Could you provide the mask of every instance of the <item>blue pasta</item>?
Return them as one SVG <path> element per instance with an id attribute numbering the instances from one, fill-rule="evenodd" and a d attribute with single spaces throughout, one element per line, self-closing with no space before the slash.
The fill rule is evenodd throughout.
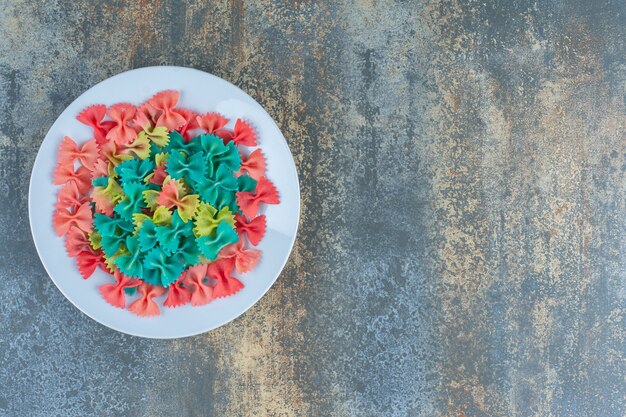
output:
<path id="1" fill-rule="evenodd" d="M 167 287 L 177 280 L 184 269 L 185 265 L 176 261 L 176 256 L 165 253 L 161 248 L 157 246 L 150 251 L 145 257 L 143 266 L 144 270 L 144 274 L 143 279 L 150 284 Z"/>
<path id="2" fill-rule="evenodd" d="M 119 229 L 126 232 L 131 232 L 135 229 L 133 223 L 122 218 L 112 218 L 102 214 L 96 213 L 94 216 L 94 225 L 98 231 L 102 236 L 114 236 Z"/>
<path id="3" fill-rule="evenodd" d="M 138 238 L 134 236 L 127 236 L 125 241 L 128 254 L 122 255 L 114 259 L 114 262 L 122 273 L 130 277 L 134 277 L 138 278 L 143 276 L 143 266 L 144 256 L 140 250 Z"/>
<path id="4" fill-rule="evenodd" d="M 212 160 L 217 163 L 221 166 L 224 166 L 231 170 L 235 172 L 240 170 L 241 164 L 241 156 L 235 144 L 231 141 L 226 145 L 227 149 L 225 153 L 218 155 Z"/>
<path id="5" fill-rule="evenodd" d="M 211 177 L 215 175 L 216 170 L 219 164 L 219 158 L 223 155 L 228 152 L 229 148 L 225 145 L 221 139 L 214 135 L 206 134 L 201 136 L 198 138 L 205 155 L 207 171 L 207 175 Z"/>
<path id="6" fill-rule="evenodd" d="M 238 190 L 238 184 L 233 172 L 226 167 L 222 165 L 218 168 L 214 178 L 208 179 L 201 183 L 196 185 L 196 190 L 202 199 L 212 205 L 218 208 L 218 209 L 225 205 L 227 205 L 234 196 L 233 190 L 234 191 Z M 217 204 L 219 200 L 221 205 Z"/>
<path id="7" fill-rule="evenodd" d="M 118 228 L 116 234 L 106 235 L 101 236 L 101 242 L 102 249 L 107 256 L 110 257 L 120 250 L 122 246 L 125 242 L 126 234 L 124 233 Z"/>
<path id="8" fill-rule="evenodd" d="M 154 161 L 157 154 L 164 152 L 164 147 L 161 147 L 157 145 L 157 144 L 153 142 L 151 145 L 150 150 L 150 154 L 148 158 L 146 158 Z"/>
<path id="9" fill-rule="evenodd" d="M 232 213 L 237 214 L 242 214 L 242 212 L 238 204 L 236 199 L 236 195 L 233 195 L 232 198 L 228 204 L 222 207 L 227 207 Z"/>
<path id="10" fill-rule="evenodd" d="M 92 179 L 92 185 L 95 187 L 107 187 L 108 185 L 108 181 L 109 177 L 107 176 L 102 176 Z"/>
<path id="11" fill-rule="evenodd" d="M 183 138 L 178 131 L 174 131 L 169 134 L 170 140 L 167 146 L 161 150 L 162 152 L 183 151 L 186 155 L 190 155 L 195 153 L 201 151 L 200 141 L 194 140 L 190 140 L 189 142 L 185 142 L 184 138 Z"/>
<path id="12" fill-rule="evenodd" d="M 190 184 L 201 182 L 204 180 L 207 174 L 207 166 L 202 152 L 197 152 L 189 156 L 184 155 L 182 152 L 174 151 L 169 157 L 166 168 L 166 172 L 174 179 L 185 179 Z"/>
<path id="13" fill-rule="evenodd" d="M 168 255 L 178 250 L 180 239 L 184 236 L 193 236 L 193 222 L 183 222 L 177 210 L 172 217 L 172 224 L 169 226 L 156 226 L 156 236 L 160 246 Z"/>
<path id="14" fill-rule="evenodd" d="M 138 212 L 143 208 L 146 207 L 143 196 L 143 191 L 147 191 L 147 187 L 145 184 L 138 182 L 127 182 L 129 183 L 124 183 L 122 187 L 125 194 L 125 197 L 115 206 L 114 211 L 123 218 L 132 221 L 132 217 L 133 213 Z"/>
<path id="15" fill-rule="evenodd" d="M 135 295 L 136 292 L 138 287 L 129 287 L 124 289 L 125 294 L 131 296 Z"/>
<path id="16" fill-rule="evenodd" d="M 192 140 L 198 140 L 202 149 L 208 156 L 214 156 L 221 155 L 227 152 L 228 148 L 218 136 L 210 134 L 204 134 Z"/>
<path id="17" fill-rule="evenodd" d="M 158 242 L 156 232 L 156 226 L 152 220 L 148 219 L 143 221 L 138 233 L 138 240 L 140 247 L 142 251 L 146 252 L 152 249 Z"/>
<path id="18" fill-rule="evenodd" d="M 237 178 L 238 188 L 238 190 L 242 192 L 252 192 L 254 191 L 256 187 L 257 181 L 248 175 L 242 175 Z"/>
<path id="19" fill-rule="evenodd" d="M 157 184 L 150 182 L 149 182 L 145 184 L 147 190 L 149 190 L 160 191 L 162 187 Z"/>
<path id="20" fill-rule="evenodd" d="M 155 165 L 149 157 L 143 160 L 135 159 L 128 160 L 121 163 L 115 167 L 115 171 L 120 177 L 120 181 L 122 184 L 132 182 L 143 182 L 144 178 L 154 170 Z"/>
<path id="21" fill-rule="evenodd" d="M 180 242 L 178 250 L 179 257 L 179 261 L 188 265 L 194 265 L 199 262 L 199 258 L 201 254 L 193 234 L 182 236 Z"/>
<path id="22" fill-rule="evenodd" d="M 232 212 L 233 211 L 238 211 L 238 207 L 236 204 L 236 195 L 232 191 L 226 190 L 220 188 L 218 191 L 217 197 L 215 201 L 215 207 L 219 209 L 226 207 L 230 208 Z M 232 210 L 233 204 L 235 204 L 236 210 Z"/>
<path id="23" fill-rule="evenodd" d="M 226 246 L 238 242 L 238 236 L 234 228 L 225 221 L 221 221 L 217 228 L 215 236 L 201 236 L 195 239 L 201 252 L 208 260 L 215 260 L 221 250 Z"/>

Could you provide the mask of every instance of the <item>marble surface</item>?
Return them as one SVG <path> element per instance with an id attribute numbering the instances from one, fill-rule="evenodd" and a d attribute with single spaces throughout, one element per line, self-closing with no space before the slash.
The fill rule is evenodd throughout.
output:
<path id="1" fill-rule="evenodd" d="M 0 248 L 0 416 L 622 416 L 626 414 L 625 157 L 625 3 L 604 0 L 494 1 L 358 1 L 350 2 L 266 1 L 70 1 L 0 0 Z M 205 70 L 235 83 L 261 103 L 279 124 L 294 154 L 301 182 L 302 210 L 299 238 L 286 269 L 268 294 L 243 316 L 227 326 L 201 336 L 173 341 L 145 340 L 110 331 L 77 311 L 54 287 L 37 258 L 28 225 L 27 192 L 30 172 L 39 144 L 56 117 L 79 94 L 97 82 L 124 70 L 151 65 L 183 65 Z"/>

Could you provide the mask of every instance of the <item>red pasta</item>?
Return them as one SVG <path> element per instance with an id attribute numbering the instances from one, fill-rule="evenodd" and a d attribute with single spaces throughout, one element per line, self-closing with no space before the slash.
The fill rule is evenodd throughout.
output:
<path id="1" fill-rule="evenodd" d="M 171 181 L 164 186 L 158 196 L 157 203 L 162 206 L 169 208 L 175 207 L 181 204 L 181 200 L 179 197 L 179 191 L 177 186 L 175 182 Z"/>
<path id="2" fill-rule="evenodd" d="M 193 130 L 199 127 L 197 120 L 198 115 L 194 112 L 190 110 L 186 109 L 174 109 L 179 114 L 185 119 L 185 123 L 178 129 L 179 132 L 183 137 L 186 143 L 190 141 L 192 137 L 190 133 Z"/>
<path id="3" fill-rule="evenodd" d="M 213 287 L 209 285 L 205 281 L 207 274 L 207 265 L 197 265 L 199 266 L 192 267 L 187 270 L 184 277 L 184 284 L 189 287 L 191 292 L 190 301 L 193 306 L 198 306 L 207 304 L 215 298 L 213 295 Z"/>
<path id="4" fill-rule="evenodd" d="M 76 257 L 80 252 L 85 251 L 91 251 L 91 246 L 86 234 L 82 230 L 75 226 L 71 226 L 65 238 L 65 245 L 67 253 L 71 257 Z"/>
<path id="5" fill-rule="evenodd" d="M 239 214 L 235 214 L 236 230 L 240 236 L 246 235 L 248 239 L 252 245 L 257 246 L 263 238 L 265 234 L 266 228 L 266 219 L 265 215 L 261 215 L 256 217 L 249 221 L 247 220 L 245 216 Z"/>
<path id="6" fill-rule="evenodd" d="M 78 269 L 81 275 L 84 279 L 88 279 L 95 271 L 98 266 L 102 267 L 103 269 L 106 268 L 106 264 L 104 263 L 104 259 L 101 251 L 87 250 L 89 251 L 82 251 L 77 254 L 76 259 Z"/>
<path id="7" fill-rule="evenodd" d="M 150 180 L 151 183 L 159 185 L 163 185 L 163 183 L 165 179 L 168 175 L 166 171 L 166 164 L 167 160 L 160 165 L 156 167 L 153 171 L 154 175 L 153 176 Z"/>
<path id="8" fill-rule="evenodd" d="M 257 141 L 256 134 L 253 128 L 246 122 L 240 119 L 238 119 L 235 124 L 233 131 L 233 135 L 232 139 L 236 145 L 250 146 L 257 146 Z"/>
<path id="9" fill-rule="evenodd" d="M 236 243 L 228 246 L 223 249 L 220 254 L 220 258 L 225 259 L 233 259 L 236 271 L 241 274 L 248 272 L 256 266 L 260 259 L 261 255 L 261 251 L 254 249 L 246 249 L 245 244 L 243 240 L 240 240 Z"/>
<path id="10" fill-rule="evenodd" d="M 116 284 L 104 284 L 99 287 L 99 291 L 104 299 L 113 306 L 123 309 L 126 307 L 126 297 L 125 290 L 129 288 L 134 288 L 140 286 L 142 281 L 130 278 L 124 275 L 117 269 L 114 272 L 114 276 L 116 280 Z"/>
<path id="11" fill-rule="evenodd" d="M 95 212 L 103 214 L 108 216 L 112 216 L 115 205 L 115 201 L 113 200 L 107 195 L 105 193 L 99 191 L 93 191 L 92 196 L 91 194 L 91 199 L 94 204 L 95 208 Z"/>
<path id="12" fill-rule="evenodd" d="M 77 116 L 77 120 L 93 129 L 95 141 L 99 144 L 105 143 L 107 141 L 106 136 L 108 132 L 115 124 L 113 121 L 103 121 L 106 115 L 106 106 L 102 105 L 94 105 L 85 109 Z"/>
<path id="13" fill-rule="evenodd" d="M 74 163 L 75 160 L 79 160 L 82 165 L 92 171 L 98 158 L 99 150 L 95 140 L 91 140 L 86 142 L 79 148 L 77 144 L 70 137 L 65 136 L 59 147 L 58 154 L 58 162 L 63 165 L 68 166 Z"/>
<path id="14" fill-rule="evenodd" d="M 77 169 L 74 169 L 73 164 L 58 164 L 53 176 L 53 181 L 55 185 L 64 185 L 69 182 L 73 182 L 76 186 L 80 194 L 84 194 L 88 192 L 91 187 L 91 173 L 87 168 L 82 166 Z"/>
<path id="15" fill-rule="evenodd" d="M 228 122 L 228 119 L 218 113 L 212 112 L 210 113 L 206 113 L 200 116 L 197 116 L 196 119 L 198 127 L 204 130 L 208 133 L 213 134 L 224 128 Z"/>
<path id="16" fill-rule="evenodd" d="M 133 105 L 126 103 L 122 103 L 111 106 L 107 111 L 107 115 L 111 118 L 114 123 L 114 125 L 109 131 L 106 136 L 106 139 L 113 142 L 118 145 L 130 144 L 137 136 L 137 131 L 130 125 L 136 113 L 136 109 Z"/>
<path id="17" fill-rule="evenodd" d="M 68 183 L 58 192 L 57 197 L 57 201 L 55 204 L 55 209 L 67 209 L 73 211 L 82 205 L 83 203 L 88 202 L 88 197 L 82 197 L 75 182 L 72 181 Z"/>
<path id="18" fill-rule="evenodd" d="M 262 177 L 257 181 L 256 191 L 255 193 L 249 192 L 237 192 L 237 202 L 244 215 L 251 217 L 255 217 L 258 211 L 259 204 L 263 203 L 270 204 L 279 204 L 280 200 L 279 199 L 278 193 L 274 185 L 264 177 Z"/>
<path id="19" fill-rule="evenodd" d="M 207 271 L 208 275 L 218 281 L 213 289 L 213 294 L 214 298 L 220 298 L 229 296 L 235 294 L 243 288 L 243 283 L 232 275 L 235 263 L 233 258 L 227 258 L 218 260 L 209 264 Z"/>
<path id="20" fill-rule="evenodd" d="M 182 275 L 176 282 L 169 287 L 168 291 L 168 295 L 163 305 L 167 307 L 176 307 L 184 305 L 191 301 L 192 293 L 188 287 L 184 285 L 185 275 Z"/>
<path id="21" fill-rule="evenodd" d="M 181 114 L 174 110 L 179 98 L 179 92 L 169 90 L 160 92 L 153 96 L 148 102 L 149 105 L 161 112 L 158 118 L 155 122 L 156 125 L 161 125 L 166 126 L 170 130 L 176 130 L 188 122 Z"/>
<path id="22" fill-rule="evenodd" d="M 140 298 L 133 302 L 127 309 L 137 315 L 143 317 L 150 317 L 160 315 L 160 310 L 157 304 L 153 299 L 164 294 L 166 290 L 164 287 L 154 286 L 144 283 L 137 288 L 140 294 Z"/>
<path id="23" fill-rule="evenodd" d="M 93 229 L 92 211 L 89 203 L 84 203 L 73 213 L 66 209 L 59 209 L 54 212 L 53 219 L 53 224 L 57 235 L 62 236 L 66 234 L 72 226 L 76 226 L 80 229 L 86 232 L 91 232 Z"/>
<path id="24" fill-rule="evenodd" d="M 136 129 L 143 129 L 152 130 L 155 125 L 160 113 L 160 111 L 147 103 L 145 103 L 139 106 L 138 106 L 133 124 Z"/>
<path id="25" fill-rule="evenodd" d="M 248 157 L 242 156 L 242 162 L 240 170 L 239 175 L 246 173 L 251 177 L 258 180 L 265 175 L 266 165 L 265 157 L 260 149 L 255 149 Z"/>
<path id="26" fill-rule="evenodd" d="M 91 173 L 92 177 L 92 179 L 100 177 L 109 175 L 109 163 L 106 161 L 102 159 L 98 159 L 95 163 L 93 169 Z"/>

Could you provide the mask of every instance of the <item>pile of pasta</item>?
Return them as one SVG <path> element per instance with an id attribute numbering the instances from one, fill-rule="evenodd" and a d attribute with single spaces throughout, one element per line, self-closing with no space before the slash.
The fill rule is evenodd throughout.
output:
<path id="1" fill-rule="evenodd" d="M 53 225 L 57 234 L 64 237 L 68 255 L 75 258 L 78 270 L 85 280 L 99 268 L 109 273 L 114 281 L 98 287 L 102 296 L 112 306 L 124 308 L 141 317 L 159 316 L 161 310 L 154 298 L 167 294 L 163 303 L 166 308 L 189 304 L 196 306 L 206 304 L 217 298 L 233 295 L 243 288 L 243 283 L 233 275 L 249 272 L 259 263 L 261 251 L 253 248 L 264 238 L 266 227 L 265 214 L 258 214 L 261 204 L 279 204 L 277 188 L 265 177 L 266 163 L 252 125 L 238 118 L 231 129 L 226 128 L 229 120 L 216 112 L 198 114 L 188 109 L 178 108 L 179 91 L 161 91 L 139 106 L 121 102 L 112 106 L 94 105 L 83 110 L 76 118 L 93 129 L 93 137 L 80 145 L 66 135 L 59 146 L 57 166 L 54 173 L 54 184 L 60 186 L 53 216 Z"/>

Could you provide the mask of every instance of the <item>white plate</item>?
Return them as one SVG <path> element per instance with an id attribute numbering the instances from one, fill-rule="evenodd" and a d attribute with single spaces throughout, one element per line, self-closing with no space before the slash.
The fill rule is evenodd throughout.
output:
<path id="1" fill-rule="evenodd" d="M 132 335 L 153 338 L 176 338 L 194 335 L 222 326 L 242 314 L 259 300 L 276 280 L 287 260 L 295 240 L 299 220 L 300 196 L 296 167 L 286 141 L 274 121 L 255 100 L 238 88 L 226 81 L 202 71 L 179 67 L 147 67 L 126 72 L 103 81 L 84 93 L 68 106 L 51 127 L 40 148 L 32 171 L 29 194 L 29 213 L 31 229 L 36 247 L 45 269 L 60 291 L 78 308 L 88 316 L 108 327 Z M 91 138 L 91 129 L 75 120 L 76 115 L 87 106 L 95 104 L 111 105 L 120 102 L 141 103 L 157 92 L 166 89 L 180 90 L 179 107 L 185 107 L 200 113 L 217 110 L 231 120 L 228 127 L 232 127 L 236 118 L 244 118 L 253 124 L 258 134 L 258 141 L 267 159 L 267 176 L 276 186 L 280 196 L 280 204 L 266 206 L 267 234 L 258 247 L 263 251 L 261 261 L 254 270 L 239 277 L 245 285 L 241 292 L 227 298 L 215 300 L 204 306 L 194 307 L 189 305 L 176 308 L 162 307 L 164 296 L 157 298 L 162 314 L 154 318 L 140 318 L 126 310 L 118 309 L 106 303 L 99 293 L 98 286 L 113 280 L 103 271 L 99 270 L 87 280 L 83 280 L 75 265 L 75 260 L 66 255 L 63 238 L 56 236 L 51 222 L 58 188 L 52 181 L 58 146 L 65 134 L 80 143 Z"/>

